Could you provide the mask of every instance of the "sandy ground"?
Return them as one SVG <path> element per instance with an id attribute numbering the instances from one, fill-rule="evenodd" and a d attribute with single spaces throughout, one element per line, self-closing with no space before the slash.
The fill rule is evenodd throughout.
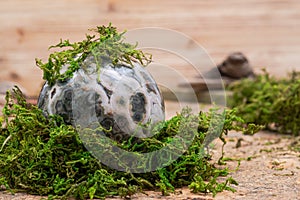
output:
<path id="1" fill-rule="evenodd" d="M 176 193 L 166 197 L 162 196 L 158 193 L 148 192 L 148 196 L 137 194 L 131 199 L 175 199 L 182 200 L 189 199 L 200 200 L 204 199 L 227 200 L 237 199 L 250 200 L 256 199 L 273 200 L 279 200 L 283 199 L 290 200 L 295 200 L 300 199 L 300 152 L 290 150 L 291 144 L 300 143 L 300 138 L 296 138 L 269 132 L 262 131 L 253 136 L 246 136 L 239 133 L 230 133 L 227 139 L 227 144 L 225 147 L 225 157 L 231 158 L 233 161 L 227 161 L 228 167 L 232 170 L 231 175 L 239 184 L 238 186 L 233 186 L 237 191 L 234 193 L 226 191 L 218 194 L 214 199 L 211 195 L 191 194 L 187 188 L 183 188 L 176 191 Z M 216 158 L 219 156 L 221 143 L 215 140 L 216 145 L 213 151 Z M 236 170 L 238 163 L 237 159 L 241 161 L 239 169 Z M 240 147 L 237 148 L 238 141 L 240 141 Z"/>

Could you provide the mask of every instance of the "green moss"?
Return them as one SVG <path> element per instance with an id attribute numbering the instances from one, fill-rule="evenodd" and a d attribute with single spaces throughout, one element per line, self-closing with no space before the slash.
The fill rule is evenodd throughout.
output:
<path id="1" fill-rule="evenodd" d="M 61 51 L 55 52 L 49 55 L 47 62 L 43 62 L 39 59 L 36 59 L 37 66 L 43 70 L 43 79 L 47 81 L 49 85 L 53 85 L 58 80 L 62 80 L 62 81 L 71 77 L 75 71 L 82 67 L 83 61 L 90 55 L 94 56 L 94 60 L 97 65 L 98 73 L 103 63 L 109 61 L 115 66 L 119 64 L 126 64 L 130 67 L 133 66 L 133 62 L 138 62 L 143 65 L 147 65 L 151 60 L 151 55 L 146 55 L 141 51 L 136 49 L 136 45 L 132 45 L 123 41 L 124 39 L 123 35 L 126 32 L 118 33 L 116 28 L 109 24 L 109 26 L 99 26 L 95 29 L 90 29 L 96 33 L 96 35 L 86 35 L 86 39 L 82 41 L 72 43 L 68 40 L 62 40 L 56 45 L 50 47 L 49 49 L 58 48 L 62 49 Z M 68 68 L 66 70 L 62 70 L 63 66 Z"/>
<path id="2" fill-rule="evenodd" d="M 294 135 L 300 135 L 300 74 L 296 72 L 291 73 L 288 78 L 278 79 L 271 76 L 265 71 L 264 74 L 260 75 L 254 80 L 245 79 L 230 86 L 229 89 L 233 91 L 233 96 L 229 103 L 231 107 L 235 107 L 237 110 L 237 115 L 242 117 L 247 123 L 252 123 L 264 125 L 266 129 Z"/>
<path id="3" fill-rule="evenodd" d="M 137 192 L 145 190 L 160 190 L 165 195 L 177 188 L 188 186 L 194 192 L 210 192 L 215 194 L 224 190 L 234 191 L 230 184 L 237 184 L 232 178 L 227 177 L 224 182 L 218 181 L 219 176 L 228 176 L 229 172 L 227 168 L 223 169 L 219 168 L 217 164 L 211 161 L 211 155 L 204 151 L 204 138 L 213 132 L 221 130 L 219 137 L 222 141 L 229 130 L 250 131 L 238 125 L 242 120 L 234 115 L 234 111 L 229 110 L 219 113 L 215 109 L 205 113 L 201 112 L 197 115 L 192 115 L 186 110 L 170 119 L 161 123 L 155 136 L 143 139 L 137 145 L 129 140 L 117 144 L 126 151 L 146 152 L 161 148 L 170 142 L 177 134 L 181 123 L 190 123 L 192 119 L 197 119 L 197 133 L 188 150 L 178 159 L 167 166 L 152 172 L 136 174 L 117 171 L 107 167 L 101 163 L 86 150 L 76 130 L 71 126 L 64 124 L 62 118 L 58 116 L 45 117 L 37 107 L 26 102 L 19 90 L 15 89 L 13 95 L 7 92 L 7 102 L 3 110 L 3 119 L 0 131 L 0 143 L 1 147 L 0 156 L 0 185 L 13 192 L 26 192 L 30 194 L 48 195 L 49 199 L 73 197 L 77 199 L 94 198 L 103 198 L 110 195 L 129 196 Z M 219 126 L 213 129 L 208 128 L 213 123 L 221 123 L 225 116 L 224 126 Z"/>

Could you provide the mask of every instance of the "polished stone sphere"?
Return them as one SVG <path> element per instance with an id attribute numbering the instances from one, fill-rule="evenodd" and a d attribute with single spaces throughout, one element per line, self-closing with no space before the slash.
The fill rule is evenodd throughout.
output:
<path id="1" fill-rule="evenodd" d="M 117 140 L 121 140 L 126 136 L 134 134 L 138 138 L 149 137 L 149 125 L 153 125 L 163 120 L 165 116 L 164 104 L 163 99 L 156 83 L 150 74 L 144 67 L 137 63 L 133 63 L 133 67 L 125 64 L 121 64 L 114 66 L 109 62 L 104 63 L 102 67 L 97 69 L 97 66 L 92 58 L 87 58 L 82 64 L 79 70 L 75 71 L 72 77 L 62 81 L 57 81 L 52 87 L 46 82 L 41 90 L 38 102 L 38 107 L 43 110 L 46 116 L 57 114 L 63 117 L 65 123 L 75 126 L 79 125 L 88 126 L 96 121 L 104 128 L 109 130 L 109 136 Z"/>

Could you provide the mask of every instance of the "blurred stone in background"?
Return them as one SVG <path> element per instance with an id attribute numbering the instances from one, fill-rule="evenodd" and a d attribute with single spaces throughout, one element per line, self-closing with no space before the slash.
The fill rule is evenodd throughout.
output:
<path id="1" fill-rule="evenodd" d="M 215 67 L 210 70 L 206 73 L 204 74 L 204 78 L 209 79 L 217 79 L 222 78 L 224 84 L 227 85 L 234 81 L 239 80 L 245 78 L 254 78 L 255 74 L 251 65 L 248 59 L 243 53 L 239 52 L 235 52 L 230 54 L 224 59 L 224 61 L 219 64 Z"/>

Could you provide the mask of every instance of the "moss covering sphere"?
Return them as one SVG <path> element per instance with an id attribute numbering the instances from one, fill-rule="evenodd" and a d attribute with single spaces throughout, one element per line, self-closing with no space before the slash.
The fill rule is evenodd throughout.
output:
<path id="1" fill-rule="evenodd" d="M 135 62 L 130 66 L 123 64 L 113 65 L 109 62 L 104 63 L 100 69 L 98 69 L 93 56 L 89 56 L 81 65 L 80 69 L 74 72 L 73 76 L 63 81 L 57 81 L 51 86 L 46 82 L 41 91 L 38 101 L 38 107 L 42 109 L 46 116 L 54 114 L 61 115 L 66 123 L 76 125 L 76 118 L 84 119 L 88 123 L 90 116 L 95 116 L 98 122 L 106 129 L 111 129 L 110 136 L 117 140 L 124 138 L 124 135 L 131 135 L 135 133 L 137 137 L 149 137 L 149 130 L 145 128 L 141 129 L 141 125 L 145 125 L 154 124 L 164 120 L 164 106 L 163 99 L 156 83 L 147 70 L 141 65 Z"/>

